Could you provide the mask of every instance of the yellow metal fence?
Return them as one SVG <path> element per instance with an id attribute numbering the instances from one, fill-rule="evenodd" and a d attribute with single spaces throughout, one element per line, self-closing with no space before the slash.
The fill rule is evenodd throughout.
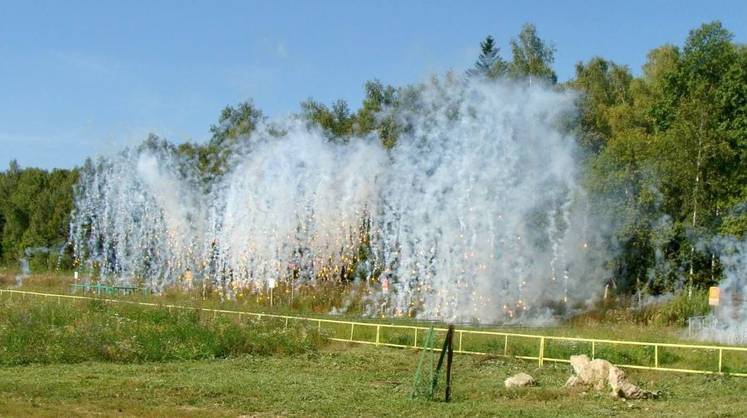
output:
<path id="1" fill-rule="evenodd" d="M 467 329 L 456 329 L 454 353 L 517 358 L 536 361 L 540 367 L 547 362 L 568 363 L 571 355 L 586 354 L 593 358 L 604 358 L 623 368 L 706 374 L 725 374 L 747 377 L 747 347 L 682 344 L 568 337 Z M 324 331 L 333 341 L 403 348 L 421 349 L 430 327 L 353 321 L 230 310 L 205 308 L 134 301 L 120 299 L 0 289 L 0 296 L 13 297 L 39 297 L 56 300 L 59 304 L 64 300 L 96 300 L 108 303 L 117 303 L 174 309 L 190 309 L 220 315 L 234 315 L 238 318 L 247 317 L 275 319 L 284 322 L 285 327 L 298 322 L 316 324 L 319 331 Z M 447 328 L 435 328 L 436 335 L 445 335 Z"/>

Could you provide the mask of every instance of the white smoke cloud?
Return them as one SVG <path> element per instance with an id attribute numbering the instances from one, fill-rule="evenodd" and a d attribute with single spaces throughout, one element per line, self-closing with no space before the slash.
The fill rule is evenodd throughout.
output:
<path id="1" fill-rule="evenodd" d="M 268 281 L 288 280 L 294 283 L 339 279 L 344 272 L 389 281 L 391 290 L 370 299 L 392 316 L 416 311 L 420 317 L 453 320 L 528 320 L 545 314 L 550 306 L 583 304 L 602 288 L 604 255 L 591 245 L 602 228 L 589 215 L 585 192 L 578 183 L 575 141 L 560 130 L 562 118 L 573 110 L 573 95 L 544 87 L 447 79 L 424 84 L 395 114 L 402 131 L 394 148 L 386 151 L 375 137 L 351 139 L 347 145 L 330 142 L 321 132 L 296 119 L 277 121 L 254 132 L 250 147 L 236 155 L 231 172 L 208 195 L 195 185 L 172 154 L 130 150 L 107 160 L 81 177 L 71 235 L 77 256 L 91 267 L 98 263 L 102 276 L 126 280 L 135 277 L 146 277 L 156 287 L 179 282 L 187 269 L 230 294 L 241 288 L 265 286 Z"/>
<path id="2" fill-rule="evenodd" d="M 506 314 L 509 318 L 542 302 L 567 300 L 572 280 L 579 280 L 568 257 L 581 250 L 584 243 L 567 232 L 580 225 L 571 225 L 572 208 L 581 195 L 575 180 L 574 140 L 559 134 L 557 122 L 572 106 L 573 96 L 525 86 L 472 84 L 467 86 L 447 82 L 426 90 L 417 109 L 407 116 L 413 129 L 394 153 L 391 175 L 393 187 L 383 189 L 384 199 L 393 209 L 382 218 L 397 229 L 386 230 L 383 239 L 384 256 L 397 257 L 399 261 L 392 274 L 397 280 L 397 308 L 401 310 L 419 296 L 426 317 L 491 321 Z"/>
<path id="3" fill-rule="evenodd" d="M 215 233 L 215 240 L 221 263 L 239 275 L 231 277 L 235 285 L 245 285 L 249 282 L 281 280 L 294 270 L 305 280 L 312 281 L 324 271 L 349 263 L 360 244 L 358 230 L 365 214 L 376 204 L 377 177 L 386 163 L 385 151 L 370 141 L 362 140 L 347 146 L 336 145 L 327 141 L 319 131 L 307 129 L 303 123 L 290 121 L 283 126 L 285 136 L 277 138 L 264 131 L 258 132 L 254 140 L 258 142 L 226 179 L 225 192 L 218 197 L 222 211 L 217 213 L 221 226 Z"/>
<path id="4" fill-rule="evenodd" d="M 705 322 L 706 326 L 701 331 L 699 337 L 703 339 L 717 341 L 730 344 L 743 344 L 747 342 L 747 304 L 745 304 L 745 295 L 747 295 L 747 240 L 739 240 L 729 237 L 716 237 L 713 241 L 711 246 L 719 254 L 719 258 L 723 271 L 724 278 L 719 285 L 720 291 L 719 304 L 711 315 Z"/>

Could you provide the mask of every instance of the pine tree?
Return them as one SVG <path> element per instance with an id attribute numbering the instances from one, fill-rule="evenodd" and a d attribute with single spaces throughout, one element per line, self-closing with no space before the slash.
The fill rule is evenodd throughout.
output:
<path id="1" fill-rule="evenodd" d="M 506 64 L 500 56 L 498 47 L 496 47 L 495 42 L 492 36 L 488 35 L 484 41 L 480 43 L 481 48 L 481 52 L 473 68 L 467 71 L 467 75 L 474 77 L 483 77 L 491 79 L 494 79 L 504 75 L 507 67 Z"/>

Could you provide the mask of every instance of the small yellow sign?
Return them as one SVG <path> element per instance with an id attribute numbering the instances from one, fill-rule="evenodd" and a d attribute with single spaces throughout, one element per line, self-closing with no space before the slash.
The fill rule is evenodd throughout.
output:
<path id="1" fill-rule="evenodd" d="M 710 306 L 717 306 L 719 305 L 720 293 L 720 288 L 718 287 L 711 287 L 709 288 L 708 297 L 708 302 Z"/>

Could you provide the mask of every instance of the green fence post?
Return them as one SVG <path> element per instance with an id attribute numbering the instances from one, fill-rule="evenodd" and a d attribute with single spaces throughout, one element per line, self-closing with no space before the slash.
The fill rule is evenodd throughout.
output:
<path id="1" fill-rule="evenodd" d="M 434 340 L 435 340 L 433 327 L 432 326 L 426 335 L 424 342 L 423 349 L 420 354 L 417 368 L 414 376 L 413 387 L 411 394 L 411 399 L 415 399 L 420 391 L 422 367 L 425 359 L 426 353 L 430 354 L 431 358 L 430 379 L 428 380 L 429 388 L 428 386 L 429 397 L 432 397 L 432 392 L 430 392 L 434 375 L 433 368 L 433 353 L 434 355 L 433 346 Z"/>

